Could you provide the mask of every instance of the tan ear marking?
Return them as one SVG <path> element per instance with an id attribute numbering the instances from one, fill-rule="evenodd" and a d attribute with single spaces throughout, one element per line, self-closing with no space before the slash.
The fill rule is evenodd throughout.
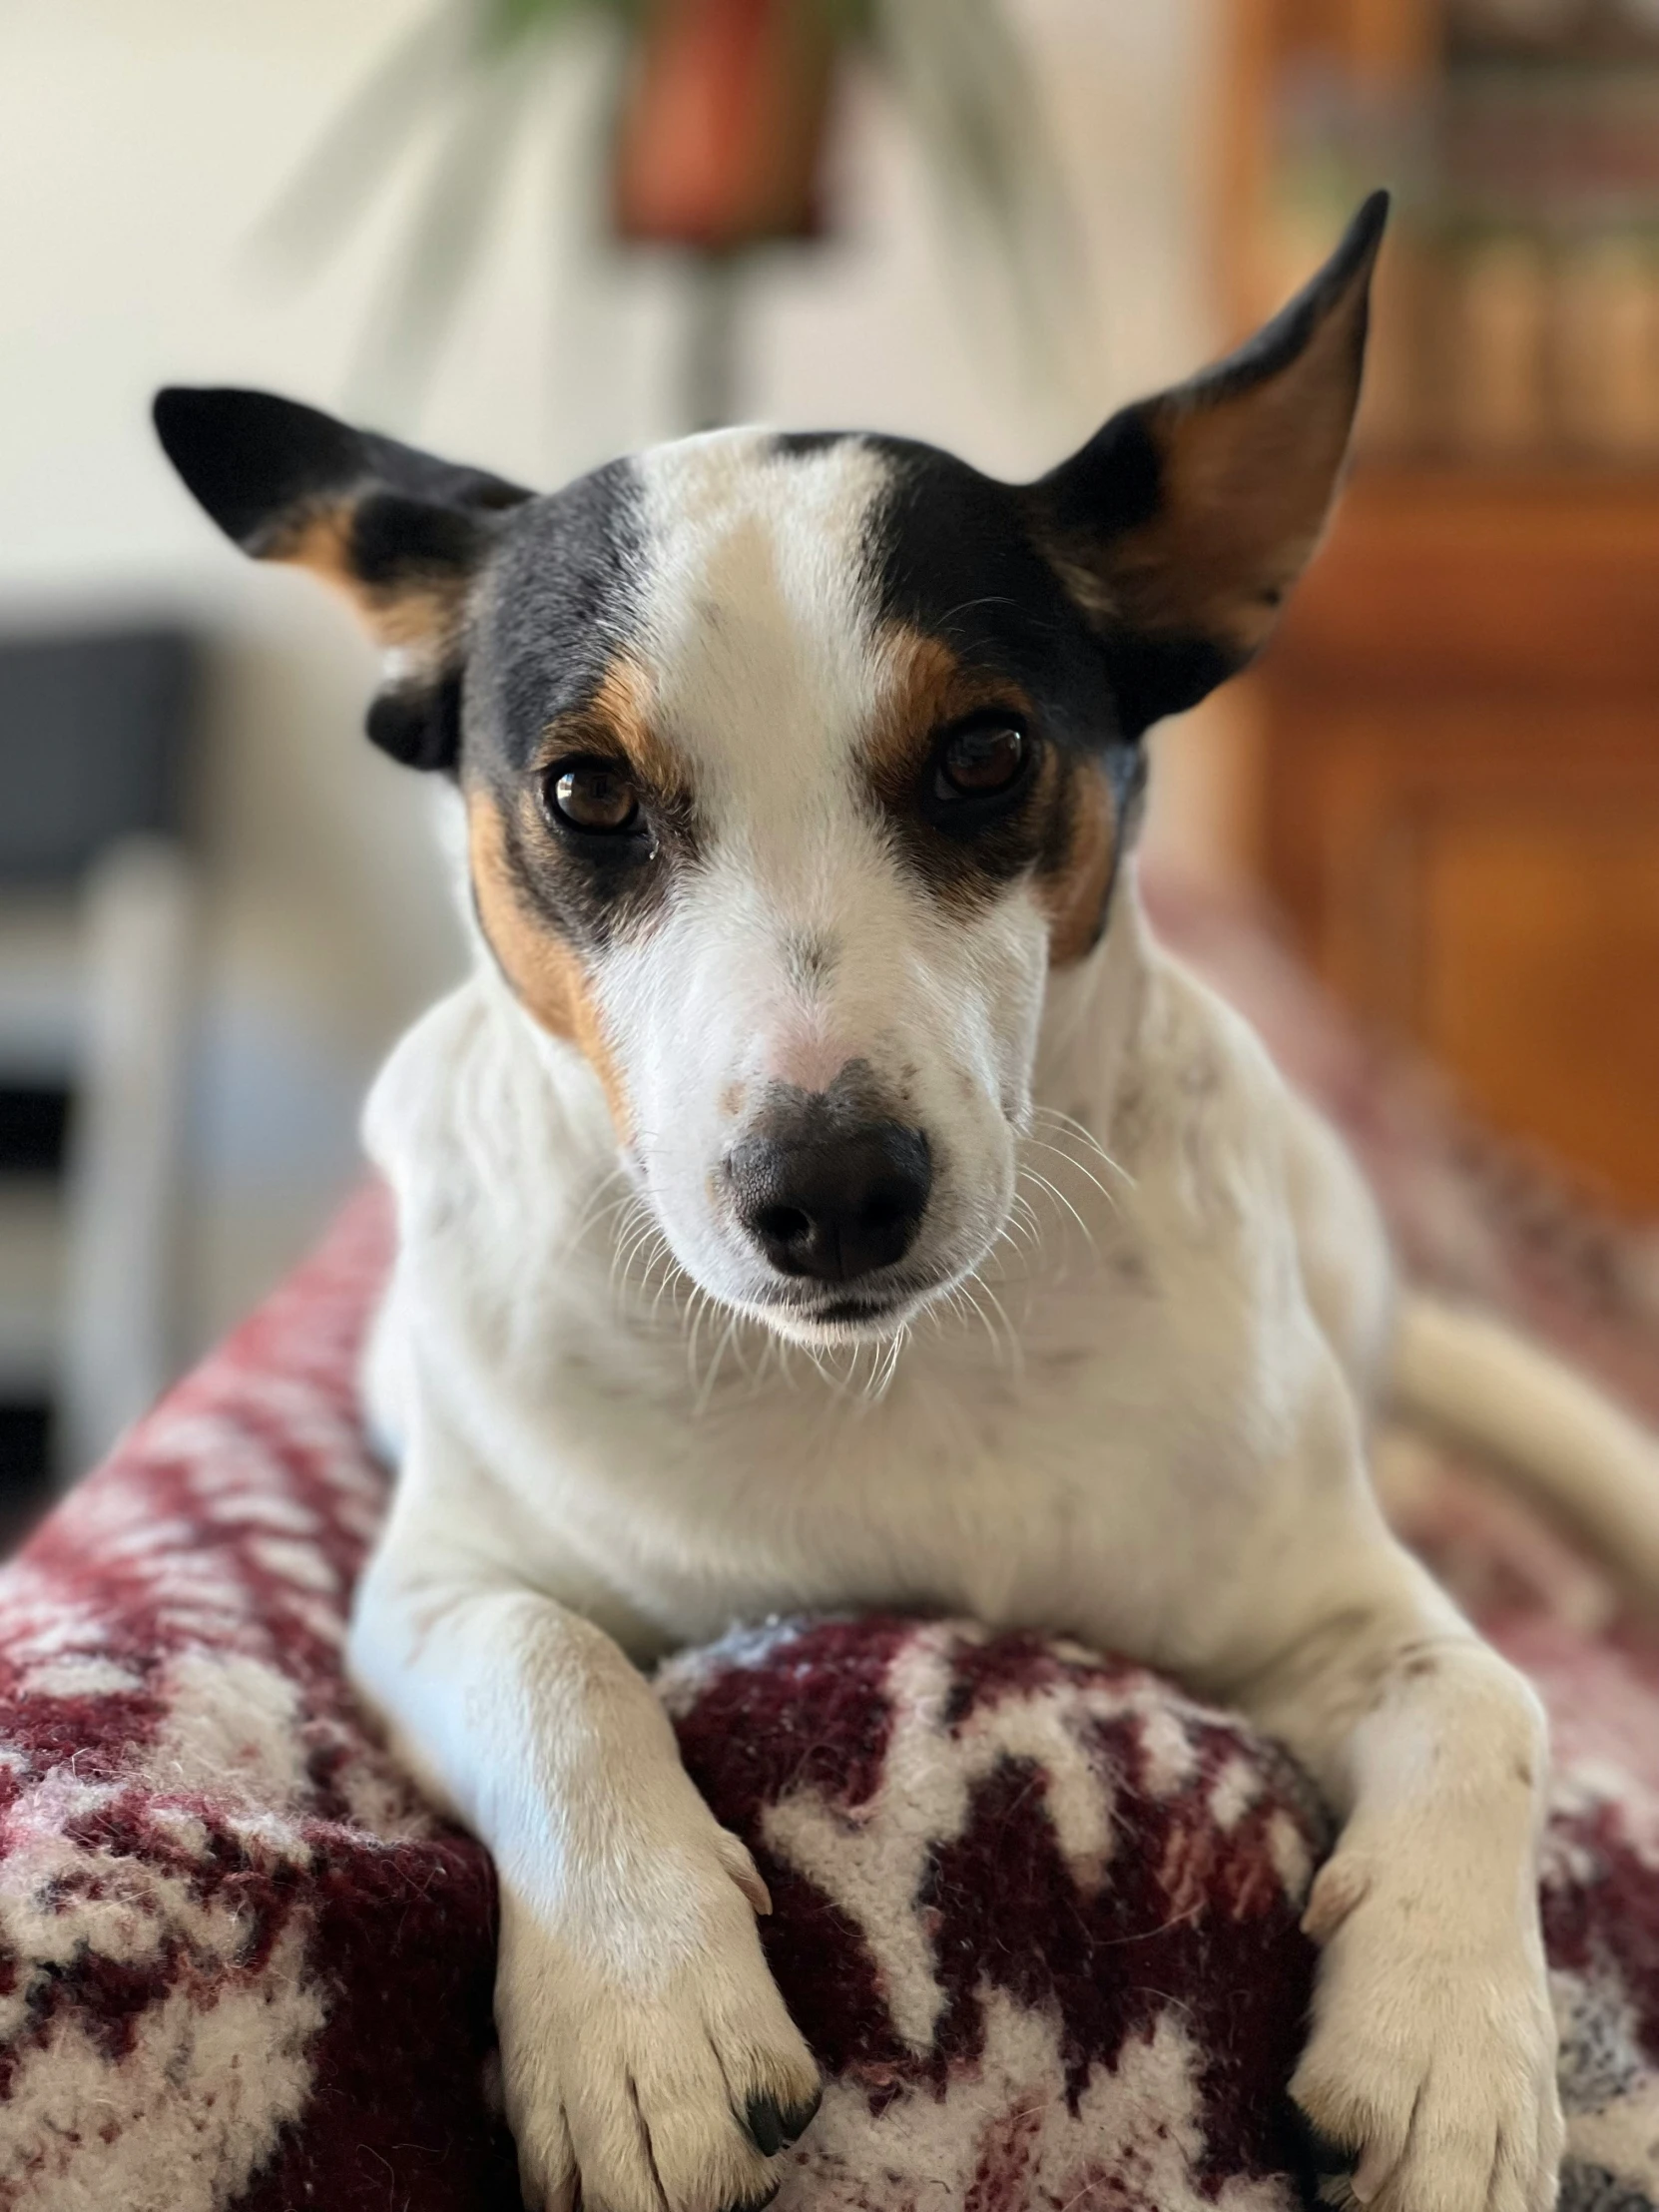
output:
<path id="1" fill-rule="evenodd" d="M 1246 346 L 1188 383 L 1121 411 L 1075 455 L 1032 487 L 1034 530 L 1078 605 L 1110 630 L 1116 650 L 1141 654 L 1124 702 L 1137 716 L 1135 728 L 1191 705 L 1260 649 L 1322 533 L 1341 483 L 1361 384 L 1371 276 L 1385 219 L 1386 195 L 1374 195 L 1359 212 L 1335 254 L 1298 296 Z"/>
<path id="2" fill-rule="evenodd" d="M 632 1126 L 631 1107 L 606 1035 L 590 978 L 577 953 L 540 918 L 529 913 L 515 885 L 506 852 L 506 828 L 497 802 L 485 789 L 475 786 L 466 793 L 470 876 L 478 923 L 498 966 L 520 1003 L 548 1033 L 576 1045 L 593 1069 L 601 1085 L 619 1142 L 629 1142 Z"/>
<path id="3" fill-rule="evenodd" d="M 1154 404 L 1148 423 L 1162 462 L 1162 506 L 1156 517 L 1121 541 L 1112 564 L 1119 610 L 1124 621 L 1154 630 L 1183 627 L 1217 638 L 1247 657 L 1265 641 L 1280 607 L 1314 551 L 1341 482 L 1361 377 L 1355 321 L 1341 309 L 1341 301 L 1290 365 L 1262 382 L 1207 400 L 1202 391 Z"/>
<path id="4" fill-rule="evenodd" d="M 349 600 L 375 642 L 384 650 L 425 651 L 437 660 L 452 640 L 464 610 L 468 581 L 464 574 L 422 571 L 406 580 L 369 584 L 356 571 L 351 543 L 357 502 L 348 500 L 310 509 L 274 536 L 262 550 L 261 558 L 303 567 Z"/>

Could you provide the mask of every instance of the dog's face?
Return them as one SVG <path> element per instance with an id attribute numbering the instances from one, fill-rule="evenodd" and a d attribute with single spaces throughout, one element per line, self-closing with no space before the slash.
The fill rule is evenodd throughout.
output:
<path id="1" fill-rule="evenodd" d="M 941 455 L 860 436 L 799 442 L 744 430 L 666 447 L 525 508 L 503 542 L 477 609 L 459 762 L 478 923 L 522 1003 L 546 1027 L 582 1042 L 606 1087 L 615 1124 L 675 1255 L 704 1288 L 798 1333 L 883 1328 L 977 1264 L 1006 1217 L 1048 962 L 1080 958 L 1098 931 L 1139 757 L 1118 719 L 1101 645 L 1052 567 L 1020 527 L 1016 496 Z"/>
<path id="2" fill-rule="evenodd" d="M 1033 486 L 1006 487 L 931 449 L 877 436 L 721 433 L 657 449 L 541 498 L 261 394 L 172 391 L 157 403 L 163 442 L 204 505 L 250 552 L 313 565 L 355 597 L 387 651 L 387 682 L 370 712 L 370 736 L 400 759 L 453 776 L 465 807 L 473 907 L 484 941 L 532 1023 L 584 1053 L 605 1095 L 620 1147 L 679 1262 L 706 1291 L 796 1337 L 885 1333 L 979 1264 L 1007 1222 L 1048 973 L 1085 958 L 1100 936 L 1142 782 L 1142 735 L 1251 657 L 1320 532 L 1339 476 L 1358 390 L 1367 286 L 1383 211 L 1370 204 L 1327 269 L 1251 347 L 1193 383 L 1117 416 L 1081 453 Z"/>

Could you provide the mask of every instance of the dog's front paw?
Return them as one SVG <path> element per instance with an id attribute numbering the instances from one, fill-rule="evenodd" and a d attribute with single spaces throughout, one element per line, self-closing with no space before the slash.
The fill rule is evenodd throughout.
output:
<path id="1" fill-rule="evenodd" d="M 745 2212 L 769 2202 L 779 2184 L 774 2159 L 808 2126 L 820 2099 L 818 2067 L 787 2012 L 762 1954 L 753 1919 L 766 1894 L 742 1845 L 719 1830 L 658 1858 L 642 1885 L 585 1881 L 552 1906 L 529 1904 L 504 1885 L 496 2003 L 508 2117 L 516 2140 L 525 2204 L 550 2212 Z"/>
<path id="2" fill-rule="evenodd" d="M 1563 2131 L 1556 2086 L 1556 2039 L 1538 1943 L 1517 1912 L 1492 1911 L 1492 1900 L 1471 1900 L 1460 1923 L 1429 1907 L 1430 1891 L 1408 1891 L 1340 1852 L 1316 1882 L 1306 1926 L 1327 1943 L 1316 1996 L 1314 2031 L 1291 2086 L 1293 2097 L 1322 2144 L 1323 2202 L 1367 2205 L 1375 2212 L 1547 2212 L 1555 2204 Z"/>

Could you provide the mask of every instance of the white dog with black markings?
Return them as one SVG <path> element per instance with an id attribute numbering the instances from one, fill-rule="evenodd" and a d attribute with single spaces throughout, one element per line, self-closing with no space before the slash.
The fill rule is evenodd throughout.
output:
<path id="1" fill-rule="evenodd" d="M 1234 1705 L 1294 1750 L 1343 1822 L 1307 1912 L 1323 1962 L 1295 2097 L 1349 2160 L 1353 2196 L 1390 2212 L 1540 2212 L 1553 2202 L 1562 2133 L 1534 1884 L 1546 1741 L 1537 1701 L 1386 1531 L 1366 1475 L 1366 1410 L 1382 1390 L 1506 1437 L 1546 1484 L 1576 1464 L 1583 1517 L 1652 1555 L 1646 1443 L 1581 1385 L 1489 1331 L 1394 1301 L 1372 1203 L 1334 1136 L 1291 1096 L 1249 1028 L 1150 940 L 1129 855 L 1149 725 L 1192 704 L 1257 650 L 1320 534 L 1341 475 L 1360 378 L 1380 198 L 1307 290 L 1244 351 L 1180 389 L 1125 411 L 1046 479 L 1014 489 L 930 449 L 879 436 L 722 433 L 665 446 L 542 498 L 259 393 L 172 390 L 157 403 L 167 450 L 212 516 L 251 553 L 311 564 L 355 596 L 389 656 L 369 734 L 450 783 L 477 949 L 472 975 L 396 1047 L 368 1106 L 368 1146 L 395 1190 L 400 1250 L 369 1365 L 370 1411 L 402 1461 L 393 1509 L 357 1599 L 351 1664 L 413 1769 L 492 1849 L 503 1900 L 497 2005 L 509 2111 L 530 2203 L 607 2212 L 716 2212 L 763 2203 L 818 2096 L 815 2064 L 768 1975 L 754 1921 L 768 1901 L 751 1861 L 692 1788 L 642 1665 L 739 1620 L 810 1608 L 926 1607 L 1076 1634 Z"/>

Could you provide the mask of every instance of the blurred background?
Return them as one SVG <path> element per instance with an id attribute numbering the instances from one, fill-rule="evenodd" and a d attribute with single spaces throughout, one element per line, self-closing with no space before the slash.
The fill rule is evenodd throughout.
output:
<path id="1" fill-rule="evenodd" d="M 306 578 L 247 564 L 216 536 L 164 467 L 146 413 L 162 381 L 264 384 L 539 486 L 710 419 L 873 426 L 927 437 L 1010 476 L 1045 468 L 1127 398 L 1184 374 L 1262 319 L 1325 253 L 1367 188 L 1396 187 L 1357 475 L 1332 543 L 1259 673 L 1158 738 L 1150 865 L 1197 897 L 1271 904 L 1300 954 L 1349 1005 L 1426 1051 L 1473 1111 L 1602 1204 L 1659 1209 L 1659 1046 L 1648 1011 L 1659 915 L 1659 8 L 1650 0 L 243 0 L 0 2 L 0 1481 L 74 1472 L 301 1252 L 359 1173 L 354 1116 L 372 1067 L 401 1024 L 458 971 L 459 937 L 428 841 L 422 785 L 361 740 L 372 662 L 346 615 Z"/>

